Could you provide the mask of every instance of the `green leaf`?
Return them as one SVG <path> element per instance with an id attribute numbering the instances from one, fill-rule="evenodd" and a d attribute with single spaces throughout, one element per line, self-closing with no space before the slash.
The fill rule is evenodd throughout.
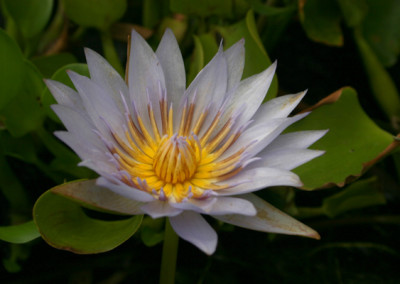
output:
<path id="1" fill-rule="evenodd" d="M 397 88 L 388 71 L 383 66 L 372 49 L 359 31 L 354 32 L 355 41 L 364 64 L 365 70 L 369 80 L 369 83 L 375 98 L 390 120 L 395 129 L 400 130 L 400 97 Z"/>
<path id="2" fill-rule="evenodd" d="M 210 60 L 211 60 L 218 50 L 218 46 L 216 42 L 215 37 L 210 33 L 204 34 L 198 36 L 194 36 L 194 40 L 195 48 L 191 60 L 189 67 L 188 77 L 187 81 L 189 85 L 197 75 Z"/>
<path id="3" fill-rule="evenodd" d="M 141 239 L 144 244 L 149 247 L 155 246 L 156 245 L 163 241 L 165 233 L 164 234 L 165 222 L 165 218 L 161 218 L 153 219 L 150 217 L 146 216 L 143 220 L 140 232 Z"/>
<path id="4" fill-rule="evenodd" d="M 356 209 L 364 208 L 370 206 L 382 205 L 386 203 L 383 193 L 379 191 L 378 185 L 379 185 L 376 177 L 372 177 L 365 180 L 361 180 L 354 183 L 350 185 L 345 189 L 337 194 L 324 199 L 322 206 L 322 209 L 325 214 L 330 217 L 334 217 L 348 211 Z"/>
<path id="5" fill-rule="evenodd" d="M 0 190 L 2 195 L 4 196 L 13 212 L 20 212 L 30 207 L 28 199 L 27 192 L 22 185 L 19 179 L 14 173 L 9 165 L 4 153 L 1 153 L 4 149 L 0 147 Z"/>
<path id="6" fill-rule="evenodd" d="M 63 0 L 65 12 L 70 19 L 75 22 L 79 25 L 85 27 L 93 27 L 105 31 L 115 22 L 121 18 L 124 14 L 126 10 L 127 6 L 127 0 L 88 0 L 84 1 L 78 0 Z"/>
<path id="7" fill-rule="evenodd" d="M 38 231 L 36 226 L 33 221 L 29 221 L 29 222 L 23 224 L 8 226 L 0 226 L 0 240 L 16 244 L 19 244 L 28 242 L 40 237 L 40 235 Z"/>
<path id="8" fill-rule="evenodd" d="M 336 0 L 327 0 L 323 1 L 317 0 L 299 0 L 299 7 L 300 19 L 307 36 L 314 41 L 323 43 L 328 45 L 339 46 L 343 46 L 343 37 L 340 26 L 341 12 L 337 3 Z"/>
<path id="9" fill-rule="evenodd" d="M 1 118 L 0 119 L 14 137 L 20 137 L 36 129 L 41 126 L 44 118 L 44 112 L 40 104 L 40 96 L 44 88 L 44 84 L 42 76 L 35 66 L 31 62 L 26 60 L 25 63 L 25 68 L 23 76 L 24 81 L 22 87 L 18 93 L 6 106 L 0 113 Z"/>
<path id="10" fill-rule="evenodd" d="M 260 28 L 260 22 L 262 27 L 260 30 L 260 36 L 264 44 L 267 51 L 271 51 L 276 45 L 280 40 L 286 30 L 287 27 L 292 21 L 297 12 L 297 6 L 293 3 L 285 7 L 277 7 L 269 6 L 262 4 L 257 0 L 253 0 L 252 3 L 252 7 L 255 12 L 262 15 L 258 21 L 258 25 Z"/>
<path id="11" fill-rule="evenodd" d="M 275 16 L 287 13 L 288 10 L 294 11 L 297 9 L 296 8 L 292 6 L 282 7 L 276 7 L 265 4 L 262 3 L 261 0 L 248 0 L 250 3 L 252 8 L 256 13 L 270 17 L 271 16 Z"/>
<path id="12" fill-rule="evenodd" d="M 4 4 L 6 7 L 7 11 L 15 22 L 16 23 L 24 38 L 31 38 L 39 34 L 46 26 L 50 18 L 52 12 L 53 4 L 53 0 L 17 0 L 19 1 L 11 0 L 4 0 Z"/>
<path id="13" fill-rule="evenodd" d="M 11 39 L 1 28 L 0 30 L 0 75 L 0 110 L 2 110 L 19 92 L 22 86 L 23 81 L 24 77 L 24 69 L 25 65 L 24 58 L 16 42 Z"/>
<path id="14" fill-rule="evenodd" d="M 379 1 L 371 0 L 367 0 L 368 12 L 362 24 L 362 31 L 364 37 L 372 48 L 382 64 L 387 67 L 394 65 L 397 61 L 398 56 L 400 52 L 400 1 L 394 0 L 383 0 Z"/>
<path id="15" fill-rule="evenodd" d="M 71 70 L 76 72 L 81 75 L 89 77 L 90 76 L 87 64 L 77 63 L 72 63 L 74 64 L 69 64 L 62 67 L 55 72 L 51 78 L 51 79 L 62 83 L 70 87 L 75 89 L 72 82 L 66 72 L 66 71 Z M 57 122 L 62 123 L 50 107 L 53 104 L 58 104 L 54 98 L 48 88 L 46 87 L 42 94 L 42 99 L 41 99 L 45 113 L 53 120 Z"/>
<path id="16" fill-rule="evenodd" d="M 136 232 L 140 225 L 142 220 L 142 216 L 134 216 L 128 219 L 112 221 L 106 221 L 92 218 L 86 215 L 80 206 L 76 203 L 53 193 L 47 190 L 36 202 L 33 212 L 34 220 L 42 237 L 47 243 L 56 248 L 65 250 L 80 254 L 90 254 L 108 251 L 113 249 L 127 240 Z"/>
<path id="17" fill-rule="evenodd" d="M 303 189 L 311 190 L 331 185 L 336 185 L 343 186 L 347 180 L 361 175 L 365 169 L 364 164 L 376 158 L 393 140 L 393 136 L 380 128 L 367 116 L 359 104 L 355 90 L 347 87 L 332 94 L 316 105 L 314 110 L 307 117 L 288 128 L 287 132 L 309 130 L 318 130 L 329 129 L 328 133 L 310 148 L 327 151 L 325 154 L 295 169 L 294 172 L 298 174 L 304 184 Z"/>
<path id="18" fill-rule="evenodd" d="M 43 75 L 45 78 L 49 78 L 59 69 L 64 66 L 68 64 L 76 63 L 77 61 L 76 57 L 70 53 L 58 53 L 60 54 L 55 54 L 33 58 L 32 61 L 39 70 Z"/>
<path id="19" fill-rule="evenodd" d="M 231 14 L 232 10 L 232 0 L 221 0 L 217 1 L 211 0 L 200 0 L 195 3 L 190 0 L 170 0 L 170 8 L 172 12 L 176 13 L 180 13 L 190 15 L 194 15 L 202 17 L 205 17 L 213 15 L 226 16 Z"/>
<path id="20" fill-rule="evenodd" d="M 157 24 L 161 21 L 161 19 L 169 14 L 169 5 L 168 1 L 150 0 L 144 0 L 143 3 L 143 10 L 142 14 L 143 18 L 143 26 L 147 28 L 155 28 Z"/>
<path id="21" fill-rule="evenodd" d="M 338 0 L 338 3 L 342 12 L 342 14 L 346 23 L 349 27 L 355 27 L 359 26 L 362 22 L 368 10 L 368 6 L 367 5 L 366 0 Z"/>
<path id="22" fill-rule="evenodd" d="M 232 45 L 243 38 L 245 39 L 245 65 L 242 79 L 246 78 L 263 71 L 271 65 L 271 61 L 260 39 L 256 26 L 253 12 L 249 11 L 245 19 L 231 26 L 225 27 L 216 27 L 217 31 L 221 33 L 224 39 L 225 46 L 228 47 Z M 275 75 L 270 88 L 266 97 L 268 99 L 276 97 L 278 90 L 278 84 L 276 75 Z"/>

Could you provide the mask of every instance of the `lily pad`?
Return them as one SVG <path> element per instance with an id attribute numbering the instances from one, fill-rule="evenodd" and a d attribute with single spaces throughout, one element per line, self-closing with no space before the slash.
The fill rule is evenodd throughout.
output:
<path id="1" fill-rule="evenodd" d="M 33 212 L 34 220 L 42 237 L 47 243 L 56 248 L 65 250 L 80 254 L 90 254 L 103 252 L 111 250 L 126 241 L 136 232 L 140 225 L 142 220 L 142 215 L 134 216 L 124 220 L 106 221 L 92 218 L 87 215 L 77 203 L 55 194 L 50 191 L 46 191 L 36 202 Z"/>
<path id="2" fill-rule="evenodd" d="M 335 185 L 342 186 L 361 175 L 367 168 L 377 161 L 376 157 L 381 157 L 385 150 L 394 140 L 392 135 L 378 127 L 366 114 L 358 103 L 356 90 L 346 87 L 332 94 L 321 101 L 311 108 L 312 112 L 307 117 L 288 128 L 288 132 L 296 131 L 329 129 L 329 132 L 321 139 L 311 146 L 311 148 L 327 151 L 325 154 L 295 169 L 294 172 L 298 174 L 304 184 L 303 189 L 310 190 Z"/>

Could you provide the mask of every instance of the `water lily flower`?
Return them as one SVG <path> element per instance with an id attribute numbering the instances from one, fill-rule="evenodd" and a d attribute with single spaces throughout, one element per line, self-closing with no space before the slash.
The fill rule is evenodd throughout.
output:
<path id="1" fill-rule="evenodd" d="M 68 131 L 59 131 L 54 134 L 76 152 L 83 161 L 79 164 L 97 172 L 100 176 L 92 185 L 90 198 L 96 201 L 96 191 L 105 188 L 122 199 L 130 201 L 129 214 L 147 214 L 154 218 L 168 217 L 173 229 L 183 239 L 193 244 L 206 253 L 211 254 L 216 250 L 217 234 L 201 215 L 209 215 L 231 224 L 260 231 L 300 235 L 319 238 L 315 231 L 275 208 L 251 192 L 273 186 L 287 186 L 300 187 L 302 183 L 292 169 L 324 153 L 307 148 L 324 135 L 326 131 L 305 131 L 281 134 L 288 126 L 301 119 L 308 114 L 289 116 L 306 92 L 278 97 L 262 104 L 275 72 L 276 62 L 264 71 L 241 81 L 245 56 L 244 39 L 238 42 L 225 51 L 220 47 L 217 53 L 187 88 L 183 59 L 176 40 L 171 30 L 167 29 L 155 53 L 138 33 L 132 32 L 127 72 L 126 83 L 102 56 L 87 48 L 85 52 L 90 74 L 90 79 L 69 70 L 68 74 L 77 91 L 55 81 L 47 80 L 47 85 L 59 104 L 51 106 Z"/>

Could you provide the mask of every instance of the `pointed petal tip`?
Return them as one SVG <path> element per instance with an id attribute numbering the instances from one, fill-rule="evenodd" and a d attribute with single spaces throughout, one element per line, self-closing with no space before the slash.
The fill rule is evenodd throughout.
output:
<path id="1" fill-rule="evenodd" d="M 321 238 L 320 234 L 316 231 L 310 228 L 309 227 L 309 231 L 308 233 L 303 235 L 305 237 L 311 238 L 317 240 L 321 240 Z"/>
<path id="2" fill-rule="evenodd" d="M 275 60 L 264 72 L 268 74 L 268 77 L 270 74 L 274 75 L 276 71 L 277 67 L 277 60 Z"/>

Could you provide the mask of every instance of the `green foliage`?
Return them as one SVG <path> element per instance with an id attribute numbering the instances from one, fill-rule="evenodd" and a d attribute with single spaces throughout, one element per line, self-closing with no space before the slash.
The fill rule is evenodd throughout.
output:
<path id="1" fill-rule="evenodd" d="M 301 178 L 304 184 L 304 189 L 310 190 L 328 186 L 337 185 L 342 186 L 346 184 L 347 180 L 361 175 L 365 170 L 364 164 L 372 160 L 382 152 L 393 140 L 393 136 L 381 129 L 367 116 L 358 103 L 356 92 L 350 88 L 344 88 L 344 89 L 330 96 L 328 102 L 313 110 L 308 116 L 291 127 L 288 128 L 288 132 L 294 131 L 320 129 L 327 129 L 330 131 L 321 139 L 314 144 L 312 148 L 326 151 L 325 154 L 301 166 L 294 170 Z"/>
<path id="2" fill-rule="evenodd" d="M 157 282 L 160 244 L 164 239 L 165 220 L 136 215 L 141 204 L 95 184 L 96 174 L 87 168 L 78 166 L 80 159 L 52 133 L 64 128 L 49 106 L 56 103 L 43 81 L 49 78 L 74 87 L 65 71 L 72 70 L 85 76 L 90 76 L 82 52 L 84 45 L 100 52 L 122 76 L 126 59 L 126 42 L 115 42 L 128 37 L 131 28 L 136 28 L 155 48 L 167 27 L 175 33 L 184 58 L 188 85 L 215 54 L 221 41 L 225 49 L 244 38 L 246 51 L 243 78 L 259 73 L 271 65 L 271 58 L 278 61 L 279 87 L 276 75 L 265 100 L 309 87 L 305 102 L 295 112 L 313 110 L 307 117 L 290 127 L 287 131 L 317 130 L 328 129 L 328 133 L 310 148 L 326 151 L 324 155 L 295 169 L 304 184 L 303 190 L 292 188 L 276 188 L 259 193 L 262 197 L 287 213 L 308 218 L 310 226 L 321 234 L 321 243 L 247 232 L 216 222 L 212 224 L 222 240 L 215 256 L 208 258 L 181 242 L 177 279 L 177 283 L 215 283 L 266 282 L 275 279 L 290 283 L 396 283 L 400 281 L 395 269 L 399 259 L 397 240 L 400 219 L 398 209 L 399 198 L 400 156 L 396 149 L 400 143 L 393 135 L 400 130 L 399 60 L 400 48 L 400 2 L 395 0 L 284 0 L 274 1 L 252 0 L 195 1 L 183 0 L 96 0 L 83 1 L 77 0 L 2 0 L 1 5 L 0 58 L 0 237 L 5 283 L 40 283 L 73 282 L 82 269 L 91 274 L 92 282 Z M 34 240 L 40 236 L 52 246 L 80 254 L 92 254 L 111 250 L 122 244 L 122 248 L 91 258 L 75 257 L 73 261 Z M 349 85 L 310 108 L 307 103 L 319 100 L 331 91 Z M 329 86 L 303 70 L 311 70 L 323 78 L 329 77 Z M 327 62 L 319 62 L 319 51 Z M 317 88 L 324 89 L 327 93 L 315 93 Z M 371 267 L 370 259 L 376 260 Z"/>
<path id="3" fill-rule="evenodd" d="M 368 11 L 361 26 L 363 34 L 365 38 L 371 46 L 382 64 L 387 67 L 392 66 L 396 63 L 400 50 L 400 31 L 398 28 L 400 25 L 400 2 L 395 0 L 386 0 L 380 1 L 366 0 Z"/>
<path id="4" fill-rule="evenodd" d="M 300 16 L 303 27 L 309 38 L 319 42 L 335 46 L 339 46 L 343 45 L 343 37 L 340 26 L 341 14 L 336 0 L 328 0 L 324 1 L 312 0 L 303 1 L 299 1 L 300 9 Z"/>
<path id="5" fill-rule="evenodd" d="M 110 250 L 123 243 L 134 234 L 139 227 L 143 216 L 136 216 L 122 220 L 105 221 L 87 216 L 78 204 L 72 201 L 48 191 L 41 196 L 36 203 L 33 212 L 34 216 L 34 220 L 39 229 L 41 235 L 48 243 L 57 248 L 66 250 L 81 254 L 87 254 L 103 252 Z"/>
<path id="6" fill-rule="evenodd" d="M 379 189 L 376 176 L 368 179 L 358 181 L 350 185 L 344 190 L 338 193 L 327 198 L 323 202 L 322 207 L 323 213 L 332 218 L 343 213 L 351 210 L 363 208 L 371 206 L 382 205 L 386 203 L 386 200 L 382 193 Z"/>
<path id="7" fill-rule="evenodd" d="M 198 16 L 203 17 L 214 15 L 225 16 L 231 14 L 232 6 L 232 0 L 222 0 L 218 1 L 210 0 L 203 0 L 197 1 L 195 5 L 192 0 L 170 0 L 170 8 L 172 12 Z"/>
<path id="8" fill-rule="evenodd" d="M 203 34 L 198 36 L 194 36 L 194 46 L 195 46 L 188 70 L 189 70 L 188 74 L 187 83 L 190 84 L 196 76 L 201 70 L 212 58 L 216 53 L 218 49 L 218 46 L 212 33 L 208 34 Z"/>
<path id="9" fill-rule="evenodd" d="M 245 65 L 242 78 L 243 79 L 260 72 L 264 70 L 271 65 L 271 61 L 261 41 L 257 30 L 253 12 L 250 10 L 247 14 L 245 19 L 231 26 L 223 27 L 217 27 L 217 29 L 223 36 L 225 45 L 228 47 L 232 45 L 241 39 L 245 38 L 245 46 L 246 50 L 245 59 Z M 276 75 L 275 75 L 267 95 L 266 98 L 270 99 L 276 97 L 278 90 L 278 84 Z"/>
<path id="10" fill-rule="evenodd" d="M 127 8 L 127 4 L 126 0 L 90 0 L 86 1 L 74 0 L 63 0 L 65 8 L 65 12 L 71 20 L 84 27 L 93 27 L 105 31 L 115 22 L 121 18 L 124 14 Z"/>
<path id="11" fill-rule="evenodd" d="M 50 19 L 54 2 L 53 0 L 21 0 L 17 1 L 11 0 L 3 0 L 4 4 L 4 7 L 7 11 L 22 35 L 26 39 L 32 38 L 42 32 L 45 27 Z"/>
<path id="12" fill-rule="evenodd" d="M 34 65 L 29 61 L 24 61 L 24 73 L 22 79 L 24 82 L 18 92 L 0 113 L 0 120 L 14 137 L 20 137 L 40 127 L 43 121 L 44 117 L 43 109 L 40 104 L 40 95 L 44 88 L 43 77 Z"/>
<path id="13" fill-rule="evenodd" d="M 8 226 L 0 226 L 0 239 L 8 242 L 17 244 L 24 243 L 31 241 L 34 239 L 38 238 L 40 235 L 38 231 L 36 226 L 33 221 L 31 221 L 26 223 L 18 225 Z"/>
<path id="14" fill-rule="evenodd" d="M 17 44 L 0 28 L 0 59 L 1 65 L 0 70 L 1 74 L 0 79 L 0 110 L 2 110 L 17 94 L 20 91 L 23 80 L 24 74 L 24 69 L 25 63 L 21 52 Z"/>
<path id="15" fill-rule="evenodd" d="M 55 54 L 46 56 L 42 56 L 38 57 L 32 59 L 32 61 L 42 74 L 45 78 L 50 78 L 57 70 L 66 65 L 74 63 L 77 63 L 77 60 L 75 56 L 70 53 L 58 53 L 60 54 Z"/>

